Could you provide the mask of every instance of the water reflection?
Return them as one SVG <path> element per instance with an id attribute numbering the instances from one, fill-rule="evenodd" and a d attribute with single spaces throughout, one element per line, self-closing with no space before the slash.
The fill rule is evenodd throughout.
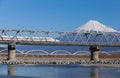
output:
<path id="1" fill-rule="evenodd" d="M 0 65 L 0 71 L 1 69 L 0 75 L 14 76 L 17 78 L 19 78 L 15 76 L 18 76 L 26 77 L 31 78 L 29 77 L 38 78 L 74 78 L 72 77 L 77 78 L 120 78 L 120 68 L 116 68 L 102 67 L 92 67 L 76 66 L 64 66 L 46 65 L 48 66 L 44 65 L 34 66 L 30 66 L 14 65 Z M 1 78 L 1 76 L 0 77 Z"/>
<path id="2" fill-rule="evenodd" d="M 93 67 L 91 68 L 90 77 L 93 78 L 99 78 L 99 68 L 97 67 Z"/>
<path id="3" fill-rule="evenodd" d="M 14 65 L 8 65 L 8 75 L 15 75 L 16 73 Z"/>

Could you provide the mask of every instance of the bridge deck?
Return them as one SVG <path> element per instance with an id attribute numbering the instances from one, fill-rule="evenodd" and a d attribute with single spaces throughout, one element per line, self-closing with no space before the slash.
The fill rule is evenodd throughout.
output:
<path id="1" fill-rule="evenodd" d="M 6 40 L 0 40 L 0 44 L 8 44 L 14 42 L 17 44 L 24 45 L 48 45 L 61 46 L 90 46 L 94 45 L 103 46 L 108 46 L 115 47 L 113 46 L 119 47 L 120 46 L 119 42 L 118 44 L 116 43 L 117 44 L 105 43 L 91 42 L 86 42 L 88 43 L 84 42 L 85 43 L 81 42 L 64 42 L 60 41 L 62 42 L 58 42 L 44 41 L 22 41 L 24 40 L 20 41 Z"/>

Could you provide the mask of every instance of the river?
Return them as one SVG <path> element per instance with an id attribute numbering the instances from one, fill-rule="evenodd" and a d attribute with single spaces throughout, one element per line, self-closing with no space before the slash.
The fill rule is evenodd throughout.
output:
<path id="1" fill-rule="evenodd" d="M 0 72 L 1 70 L 0 74 L 2 78 L 120 78 L 120 68 L 116 68 L 102 67 L 93 67 L 87 66 L 89 67 L 77 65 L 31 65 L 27 66 L 19 65 L 0 65 Z"/>

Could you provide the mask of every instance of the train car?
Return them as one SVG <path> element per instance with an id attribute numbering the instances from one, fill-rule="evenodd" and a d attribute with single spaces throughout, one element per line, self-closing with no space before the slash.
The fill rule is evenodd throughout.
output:
<path id="1" fill-rule="evenodd" d="M 1 36 L 1 39 L 0 40 L 10 40 L 23 41 L 43 41 L 54 42 L 58 42 L 60 41 L 51 37 L 34 37 L 22 36 L 16 36 L 18 37 L 10 36 Z"/>

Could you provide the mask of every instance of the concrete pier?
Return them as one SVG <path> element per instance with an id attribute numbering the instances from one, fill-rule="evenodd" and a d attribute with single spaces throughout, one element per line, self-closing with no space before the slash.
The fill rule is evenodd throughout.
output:
<path id="1" fill-rule="evenodd" d="M 99 61 L 99 49 L 100 51 L 99 46 L 90 46 L 90 48 L 89 48 L 91 52 L 91 56 L 90 60 L 93 61 Z"/>
<path id="2" fill-rule="evenodd" d="M 15 61 L 16 59 L 16 44 L 17 43 L 13 42 L 9 44 L 8 45 L 8 60 L 11 61 Z"/>

